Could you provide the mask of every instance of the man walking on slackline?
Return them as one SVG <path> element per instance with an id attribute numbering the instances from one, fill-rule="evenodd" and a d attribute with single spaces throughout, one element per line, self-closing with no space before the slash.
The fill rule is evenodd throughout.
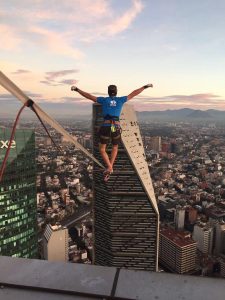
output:
<path id="1" fill-rule="evenodd" d="M 102 157 L 107 167 L 104 173 L 104 181 L 108 180 L 110 175 L 113 171 L 113 167 L 118 151 L 118 145 L 121 139 L 121 135 L 120 122 L 119 118 L 123 105 L 126 101 L 130 100 L 139 94 L 145 89 L 154 86 L 151 84 L 147 84 L 140 88 L 133 91 L 127 96 L 117 97 L 117 89 L 116 85 L 108 85 L 108 97 L 97 97 L 88 93 L 83 91 L 76 86 L 72 86 L 71 90 L 77 92 L 84 97 L 88 99 L 98 103 L 102 105 L 102 108 L 104 121 L 100 128 L 99 133 L 100 142 L 99 146 L 99 150 Z M 111 156 L 110 159 L 106 151 L 106 147 L 111 139 L 112 147 Z"/>

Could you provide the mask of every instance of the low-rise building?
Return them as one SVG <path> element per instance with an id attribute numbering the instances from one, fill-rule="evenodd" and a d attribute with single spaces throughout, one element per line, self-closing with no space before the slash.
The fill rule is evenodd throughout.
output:
<path id="1" fill-rule="evenodd" d="M 189 232 L 177 232 L 171 228 L 161 228 L 160 231 L 159 257 L 159 261 L 162 265 L 168 268 L 174 272 L 181 274 L 190 272 L 195 270 L 196 264 L 196 256 L 197 244 L 191 237 Z"/>

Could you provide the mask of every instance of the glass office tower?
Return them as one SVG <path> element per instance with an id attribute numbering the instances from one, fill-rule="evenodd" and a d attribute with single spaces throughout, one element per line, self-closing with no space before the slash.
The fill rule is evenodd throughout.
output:
<path id="1" fill-rule="evenodd" d="M 103 176 L 98 166 L 94 165 L 94 171 L 93 175 L 94 187 L 94 263 L 99 265 L 141 270 L 157 271 L 158 263 L 159 223 L 159 217 L 157 205 L 153 188 L 146 160 L 140 132 L 135 113 L 131 105 L 125 104 L 121 115 L 122 139 L 122 145 L 119 146 L 119 153 L 114 168 L 114 172 L 106 184 L 103 180 Z M 93 104 L 93 151 L 96 158 L 102 161 L 98 148 L 98 130 L 102 121 L 101 106 L 97 104 Z M 110 153 L 110 145 L 108 149 Z"/>
<path id="2" fill-rule="evenodd" d="M 17 129 L 15 135 L 13 142 L 11 146 L 10 152 L 2 182 L 0 184 L 0 255 L 29 258 L 36 258 L 38 249 L 37 238 L 36 207 L 36 179 L 35 156 L 35 135 L 33 130 L 23 130 Z M 8 147 L 10 138 L 11 130 L 4 128 L 0 128 L 0 165 L 1 165 Z"/>

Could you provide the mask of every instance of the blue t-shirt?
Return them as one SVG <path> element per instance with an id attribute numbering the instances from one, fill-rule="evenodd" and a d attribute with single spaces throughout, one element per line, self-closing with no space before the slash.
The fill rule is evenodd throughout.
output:
<path id="1" fill-rule="evenodd" d="M 97 97 L 97 103 L 98 103 L 102 104 L 103 116 L 105 117 L 107 115 L 119 117 L 124 103 L 127 101 L 127 96 L 122 96 L 124 97 Z"/>

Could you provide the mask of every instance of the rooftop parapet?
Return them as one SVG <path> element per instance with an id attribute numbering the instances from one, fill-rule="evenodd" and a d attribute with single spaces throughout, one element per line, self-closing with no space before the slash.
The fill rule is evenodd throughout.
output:
<path id="1" fill-rule="evenodd" d="M 94 299 L 134 299 L 145 300 L 158 299 L 163 300 L 186 299 L 197 300 L 201 299 L 208 300 L 215 299 L 220 300 L 224 300 L 225 290 L 224 279 L 198 277 L 194 276 L 178 275 L 166 273 L 159 273 L 144 271 L 137 271 L 90 265 L 55 262 L 18 258 L 6 257 L 0 256 L 0 299 L 8 300 L 23 299 L 35 300 L 38 299 L 47 300 L 52 299 L 56 300 L 77 299 L 81 300 Z"/>

